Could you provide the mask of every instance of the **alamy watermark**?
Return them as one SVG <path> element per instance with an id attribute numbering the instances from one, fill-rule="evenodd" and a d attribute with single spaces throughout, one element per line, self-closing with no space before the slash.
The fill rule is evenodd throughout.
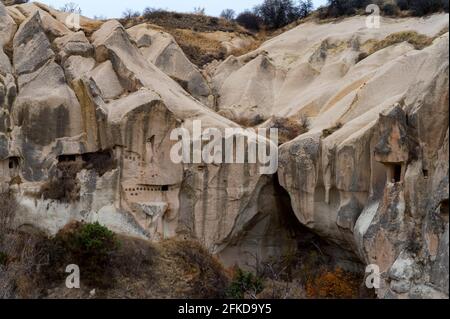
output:
<path id="1" fill-rule="evenodd" d="M 278 166 L 278 129 L 274 128 L 266 129 L 268 128 L 249 129 L 239 128 L 226 128 L 222 130 L 215 128 L 202 129 L 202 124 L 200 120 L 193 121 L 191 131 L 185 128 L 177 128 L 172 131 L 170 137 L 171 141 L 178 141 L 172 148 L 170 152 L 170 157 L 173 163 L 196 164 L 220 164 L 224 163 L 229 164 L 259 164 L 259 173 L 268 175 L 276 173 Z"/>
<path id="2" fill-rule="evenodd" d="M 378 265 L 374 264 L 371 264 L 366 267 L 366 271 L 365 271 L 367 276 L 365 280 L 366 287 L 369 289 L 379 289 L 380 287 L 380 269 Z"/>
<path id="3" fill-rule="evenodd" d="M 366 19 L 366 27 L 370 29 L 379 29 L 381 25 L 380 7 L 378 5 L 374 4 L 369 4 L 366 8 L 366 13 L 370 13 L 369 14 Z"/>

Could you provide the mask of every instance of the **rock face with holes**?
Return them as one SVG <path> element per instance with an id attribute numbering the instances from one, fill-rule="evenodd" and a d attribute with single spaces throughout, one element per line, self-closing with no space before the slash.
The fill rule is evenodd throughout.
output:
<path id="1" fill-rule="evenodd" d="M 381 273 L 381 286 L 377 292 L 379 297 L 394 298 L 440 297 L 448 295 L 448 146 L 448 14 L 439 14 L 427 18 L 397 19 L 383 18 L 380 29 L 366 29 L 364 17 L 352 17 L 331 25 L 307 22 L 268 41 L 255 51 L 240 57 L 232 57 L 208 67 L 215 93 L 219 96 L 218 107 L 220 114 L 243 123 L 252 123 L 266 120 L 276 116 L 299 122 L 304 118 L 309 118 L 309 131 L 279 148 L 280 163 L 278 174 L 280 183 L 289 193 L 293 209 L 299 221 L 324 238 L 335 243 L 365 263 L 377 265 Z M 367 48 L 393 34 L 412 31 L 429 38 L 429 47 L 417 48 L 407 42 L 385 42 L 381 49 L 367 56 Z"/>
<path id="2" fill-rule="evenodd" d="M 72 220 L 99 221 L 115 231 L 155 241 L 179 236 L 198 240 L 228 266 L 250 264 L 260 260 L 280 259 L 296 250 L 302 224 L 340 249 L 331 253 L 349 267 L 373 264 L 380 272 L 380 286 L 377 293 L 380 298 L 448 298 L 449 250 L 448 197 L 448 96 L 449 62 L 448 15 L 438 14 L 425 18 L 383 19 L 381 29 L 366 29 L 364 17 L 351 17 L 332 25 L 307 22 L 266 42 L 257 50 L 240 57 L 231 57 L 200 70 L 190 63 L 171 36 L 144 23 L 127 30 L 116 20 L 101 22 L 81 17 L 79 29 L 66 24 L 68 15 L 37 3 L 17 4 L 6 7 L 0 2 L 0 191 L 14 191 L 19 203 L 15 222 L 17 227 L 33 225 L 52 235 Z M 261 164 L 183 164 L 172 161 L 171 152 L 178 141 L 171 134 L 180 128 L 194 136 L 193 123 L 200 119 L 203 129 L 215 128 L 222 134 L 227 127 L 239 127 L 232 119 L 258 124 L 267 119 L 265 126 L 287 119 L 292 123 L 306 118 L 309 125 L 307 132 L 279 146 L 279 169 L 275 175 L 260 175 Z M 383 40 L 392 33 L 415 31 L 430 38 L 428 47 L 418 48 L 408 42 L 392 43 Z M 366 51 L 381 41 L 381 49 L 367 56 Z"/>

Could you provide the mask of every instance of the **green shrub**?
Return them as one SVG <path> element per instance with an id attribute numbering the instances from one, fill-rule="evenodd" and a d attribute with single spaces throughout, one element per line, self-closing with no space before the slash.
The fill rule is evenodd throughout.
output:
<path id="1" fill-rule="evenodd" d="M 399 8 L 394 4 L 392 3 L 385 3 L 382 7 L 382 12 L 387 16 L 394 16 L 398 15 Z"/>
<path id="2" fill-rule="evenodd" d="M 240 269 L 238 269 L 230 285 L 227 290 L 227 297 L 235 299 L 243 299 L 246 295 L 251 294 L 249 295 L 255 296 L 262 292 L 264 288 L 262 279 L 256 276 L 250 272 L 246 272 Z"/>
<path id="3" fill-rule="evenodd" d="M 117 248 L 117 244 L 114 233 L 107 228 L 103 226 L 97 222 L 92 224 L 84 224 L 76 234 L 75 232 L 75 249 L 81 252 L 86 254 L 97 255 L 106 255 Z"/>
<path id="4" fill-rule="evenodd" d="M 57 276 L 54 280 L 63 279 L 58 275 L 65 275 L 64 269 L 69 264 L 76 264 L 80 267 L 83 282 L 88 285 L 102 287 L 107 287 L 111 285 L 111 263 L 113 255 L 119 248 L 119 243 L 114 233 L 97 222 L 92 224 L 88 224 L 76 222 L 68 225 L 57 234 L 55 238 L 51 240 L 49 249 L 50 253 L 50 263 L 53 269 L 48 269 L 50 278 Z"/>

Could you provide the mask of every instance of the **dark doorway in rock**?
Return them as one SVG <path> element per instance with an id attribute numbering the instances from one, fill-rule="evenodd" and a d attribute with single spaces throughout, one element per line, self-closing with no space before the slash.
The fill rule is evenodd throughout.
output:
<path id="1" fill-rule="evenodd" d="M 387 169 L 387 180 L 392 183 L 398 183 L 402 181 L 402 164 L 400 163 L 384 163 Z"/>
<path id="2" fill-rule="evenodd" d="M 395 181 L 397 183 L 401 181 L 402 170 L 402 166 L 399 164 L 394 164 L 393 167 L 394 173 L 393 178 Z"/>
<path id="3" fill-rule="evenodd" d="M 167 185 L 163 185 L 162 187 L 162 191 L 165 192 L 169 191 L 169 186 Z"/>
<path id="4" fill-rule="evenodd" d="M 76 160 L 76 155 L 61 155 L 58 157 L 58 161 L 61 162 L 75 162 Z"/>
<path id="5" fill-rule="evenodd" d="M 9 158 L 9 169 L 14 169 L 19 167 L 19 163 L 20 161 L 18 157 L 13 157 Z"/>

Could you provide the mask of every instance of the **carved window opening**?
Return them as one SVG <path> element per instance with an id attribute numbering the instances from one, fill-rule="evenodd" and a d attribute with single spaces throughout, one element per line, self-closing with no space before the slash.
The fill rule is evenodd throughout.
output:
<path id="1" fill-rule="evenodd" d="M 167 185 L 163 185 L 161 188 L 162 191 L 165 192 L 169 191 L 169 186 Z"/>
<path id="2" fill-rule="evenodd" d="M 58 161 L 61 162 L 75 162 L 76 160 L 76 155 L 62 155 L 58 157 Z"/>
<path id="3" fill-rule="evenodd" d="M 9 157 L 9 169 L 15 169 L 19 167 L 19 158 L 15 157 L 11 157 L 10 159 Z"/>
<path id="4" fill-rule="evenodd" d="M 443 201 L 442 201 L 440 205 L 440 211 L 441 215 L 448 216 L 449 214 L 449 200 L 447 199 Z"/>
<path id="5" fill-rule="evenodd" d="M 385 163 L 385 165 L 387 168 L 387 180 L 390 182 L 394 183 L 398 183 L 402 181 L 402 176 L 403 168 L 401 163 Z"/>

